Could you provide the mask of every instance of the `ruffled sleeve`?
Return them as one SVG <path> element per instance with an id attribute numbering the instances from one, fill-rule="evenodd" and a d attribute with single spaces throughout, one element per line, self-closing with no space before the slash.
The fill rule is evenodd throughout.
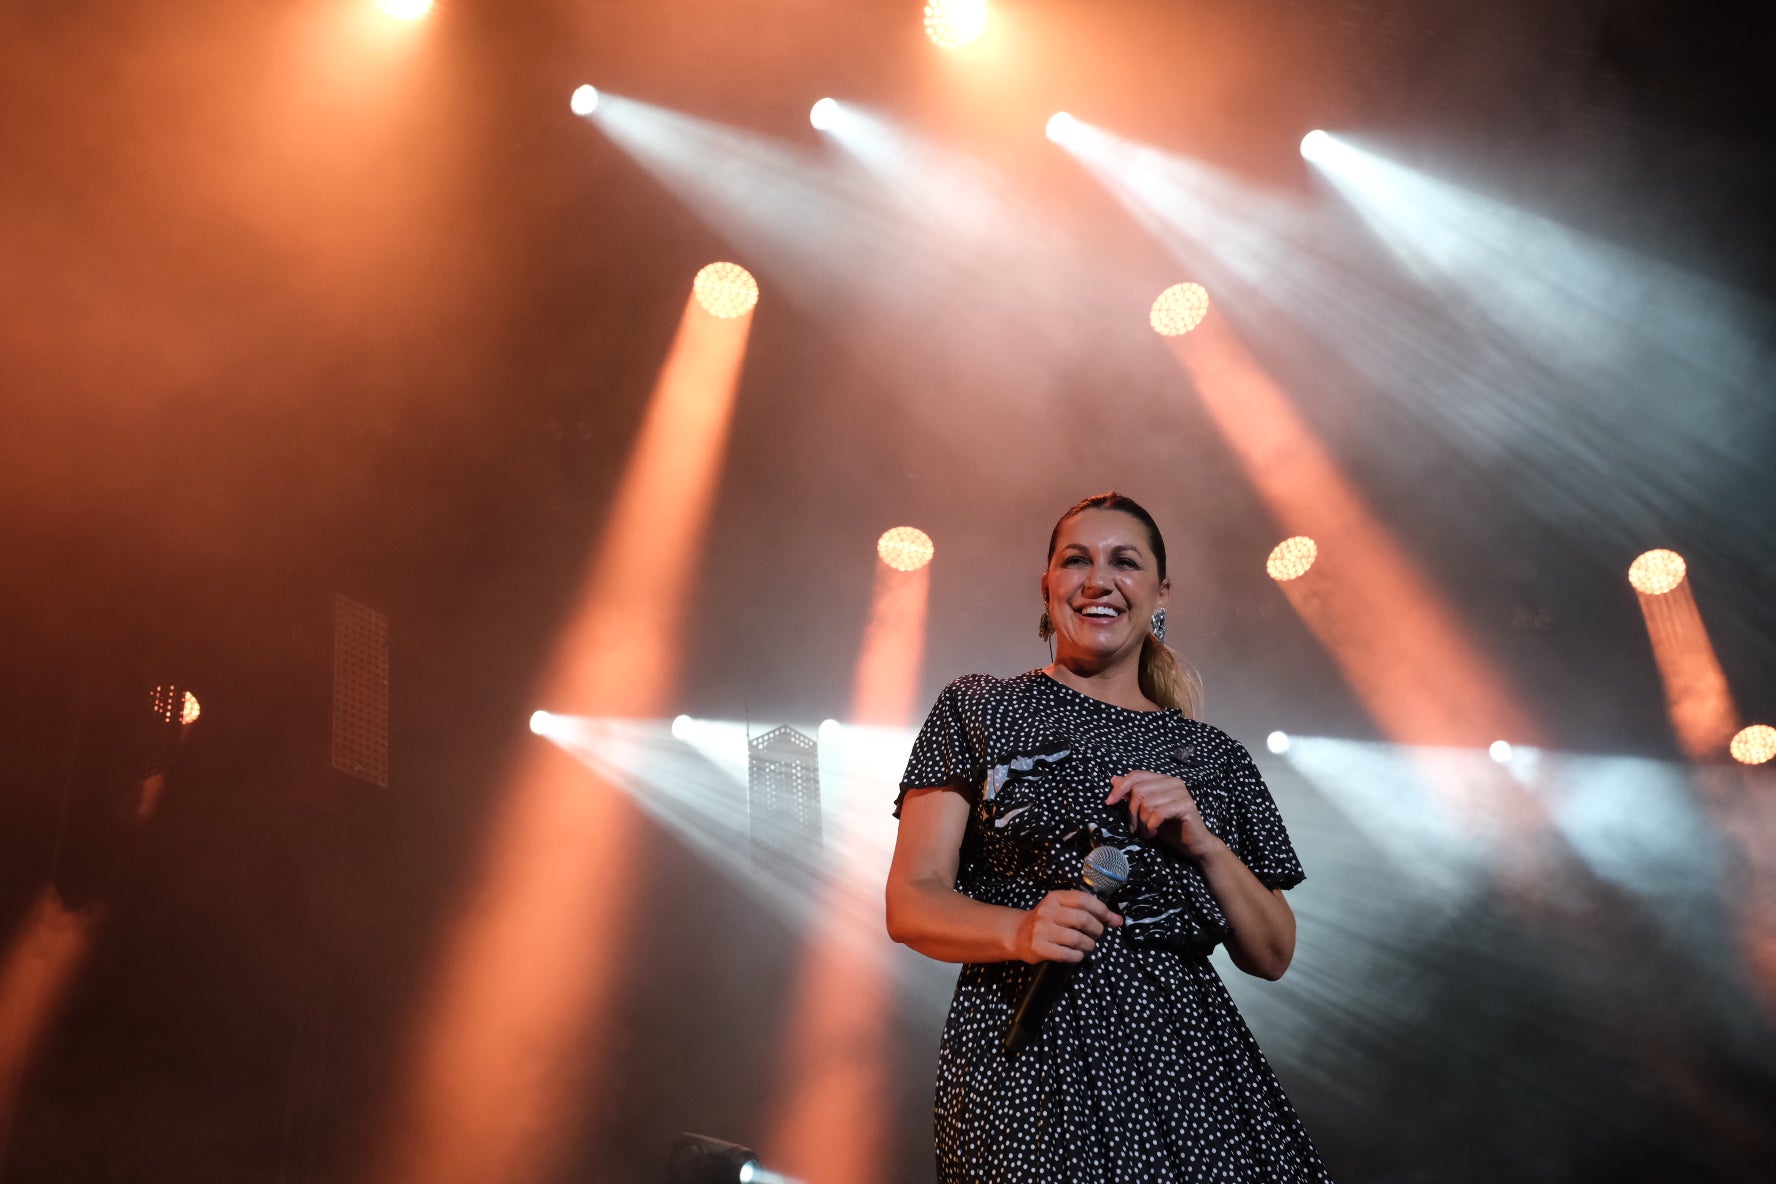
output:
<path id="1" fill-rule="evenodd" d="M 913 745 L 894 805 L 894 816 L 898 819 L 906 793 L 912 789 L 952 786 L 966 790 L 972 800 L 977 797 L 986 772 L 985 737 L 978 715 L 988 676 L 968 675 L 953 681 L 944 688 L 926 719 Z"/>
<path id="2" fill-rule="evenodd" d="M 1246 865 L 1267 887 L 1287 890 L 1303 882 L 1305 875 L 1273 797 L 1244 745 L 1232 743 L 1233 752 L 1225 774 L 1233 805 L 1232 835 L 1222 837 Z"/>

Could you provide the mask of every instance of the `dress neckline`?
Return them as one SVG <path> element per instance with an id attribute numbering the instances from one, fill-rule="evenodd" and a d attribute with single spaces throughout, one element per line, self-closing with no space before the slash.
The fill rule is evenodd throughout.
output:
<path id="1" fill-rule="evenodd" d="M 1032 672 L 1051 685 L 1059 688 L 1071 695 L 1096 705 L 1116 711 L 1152 716 L 1160 716 L 1170 712 L 1176 712 L 1177 708 L 1159 707 L 1148 709 L 1127 707 L 1092 696 L 1057 679 L 1044 668 L 1038 668 Z"/>

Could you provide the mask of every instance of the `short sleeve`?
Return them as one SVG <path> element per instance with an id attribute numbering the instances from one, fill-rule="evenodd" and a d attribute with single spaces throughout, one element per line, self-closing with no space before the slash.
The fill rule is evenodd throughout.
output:
<path id="1" fill-rule="evenodd" d="M 1228 770 L 1228 780 L 1234 793 L 1235 813 L 1235 832 L 1229 844 L 1246 865 L 1266 887 L 1287 890 L 1304 881 L 1305 875 L 1274 799 L 1247 750 L 1235 742 L 1235 751 Z"/>
<path id="2" fill-rule="evenodd" d="M 927 717 L 913 745 L 895 802 L 893 815 L 898 818 L 907 790 L 953 785 L 979 787 L 985 775 L 984 740 L 973 709 L 980 696 L 978 684 L 983 676 L 967 676 L 953 681 L 944 688 Z"/>

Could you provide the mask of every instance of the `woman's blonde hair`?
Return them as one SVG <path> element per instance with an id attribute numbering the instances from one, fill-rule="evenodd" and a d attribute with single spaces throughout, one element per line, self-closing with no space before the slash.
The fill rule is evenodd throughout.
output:
<path id="1" fill-rule="evenodd" d="M 1144 696 L 1163 707 L 1174 708 L 1189 717 L 1195 717 L 1201 709 L 1203 694 L 1201 679 L 1186 666 L 1175 652 L 1150 630 L 1144 639 L 1139 668 L 1139 685 Z M 1067 510 L 1056 522 L 1049 541 L 1047 559 L 1051 561 L 1058 543 L 1059 531 L 1064 523 L 1088 510 L 1113 510 L 1133 516 L 1143 525 L 1156 560 L 1160 580 L 1166 580 L 1167 562 L 1164 541 L 1151 514 L 1133 499 L 1112 491 L 1088 497 Z"/>

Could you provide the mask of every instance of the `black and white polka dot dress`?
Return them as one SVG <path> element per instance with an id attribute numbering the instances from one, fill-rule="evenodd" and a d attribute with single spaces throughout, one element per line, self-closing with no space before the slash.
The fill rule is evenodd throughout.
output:
<path id="1" fill-rule="evenodd" d="M 1131 858 L 1131 881 L 1112 904 L 1126 917 L 1080 966 L 1034 1042 L 1016 1054 L 1002 1052 L 1001 1039 L 1036 967 L 1020 962 L 968 964 L 961 972 L 940 1047 L 935 1109 L 939 1178 L 946 1184 L 1249 1184 L 1329 1180 L 1320 1158 L 1206 955 L 1229 933 L 1229 924 L 1196 865 L 1167 846 L 1131 838 L 1128 810 L 1104 805 L 1111 777 L 1139 768 L 1181 777 L 1189 787 L 1206 824 L 1270 887 L 1291 888 L 1304 876 L 1271 796 L 1245 749 L 1220 731 L 1173 710 L 1142 712 L 1103 703 L 1035 671 L 1005 681 L 979 674 L 958 679 L 944 689 L 914 744 L 901 790 L 952 784 L 969 794 L 973 807 L 959 866 L 957 890 L 988 903 L 1029 909 L 1051 890 L 1080 887 L 1083 854 L 1103 841 L 1122 847 Z"/>

